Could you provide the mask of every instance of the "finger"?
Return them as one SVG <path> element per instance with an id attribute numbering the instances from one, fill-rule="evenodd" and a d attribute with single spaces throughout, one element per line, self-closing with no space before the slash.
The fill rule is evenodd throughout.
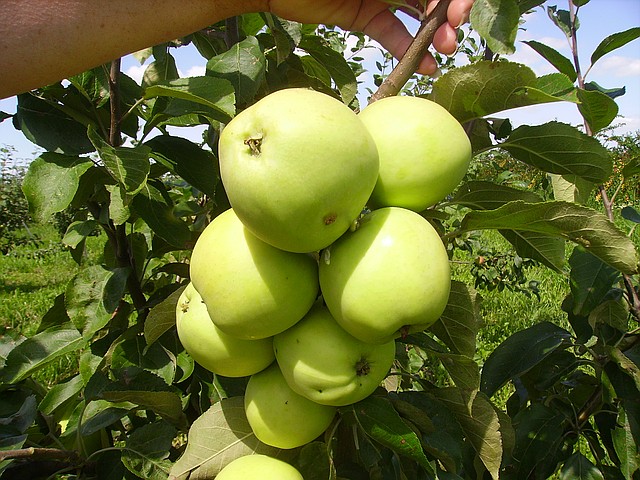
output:
<path id="1" fill-rule="evenodd" d="M 454 28 L 457 28 L 468 21 L 471 8 L 473 4 L 473 0 L 453 0 L 450 4 L 447 10 L 448 23 Z"/>
<path id="2" fill-rule="evenodd" d="M 445 55 L 451 55 L 457 50 L 457 31 L 449 23 L 445 23 L 439 27 L 434 36 L 433 43 L 434 48 Z"/>
<path id="3" fill-rule="evenodd" d="M 405 54 L 413 39 L 402 22 L 389 10 L 385 10 L 377 15 L 364 27 L 363 32 L 380 43 L 383 47 L 396 58 L 401 59 Z M 437 68 L 436 62 L 430 54 L 427 54 L 421 61 L 418 67 L 418 73 L 425 74 L 433 74 Z"/>

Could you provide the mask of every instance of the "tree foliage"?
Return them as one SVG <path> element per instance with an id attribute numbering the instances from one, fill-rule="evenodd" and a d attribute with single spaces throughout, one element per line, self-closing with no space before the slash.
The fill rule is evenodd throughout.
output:
<path id="1" fill-rule="evenodd" d="M 13 122 L 27 138 L 47 151 L 32 162 L 22 185 L 32 217 L 43 221 L 72 206 L 77 212 L 64 237 L 78 259 L 86 237 L 99 225 L 107 240 L 103 265 L 83 267 L 45 316 L 36 336 L 0 342 L 1 439 L 0 470 L 8 478 L 24 478 L 31 464 L 47 474 L 73 472 L 81 478 L 210 478 L 232 459 L 248 452 L 267 453 L 291 461 L 308 480 L 327 478 L 465 478 L 544 479 L 557 472 L 562 478 L 637 478 L 640 473 L 640 351 L 637 247 L 628 235 L 640 216 L 631 204 L 618 209 L 616 195 L 606 188 L 615 167 L 599 136 L 616 117 L 619 90 L 588 83 L 576 63 L 540 42 L 527 42 L 558 71 L 538 78 L 528 66 L 507 61 L 502 55 L 511 52 L 521 15 L 531 8 L 541 8 L 570 39 L 576 35 L 579 9 L 589 8 L 588 1 L 572 1 L 566 11 L 539 1 L 477 0 L 472 11 L 470 32 L 459 49 L 471 62 L 462 68 L 442 58 L 444 74 L 435 81 L 414 77 L 404 84 L 404 94 L 422 93 L 447 108 L 467 129 L 477 158 L 503 152 L 543 177 L 556 179 L 551 197 L 543 198 L 518 185 L 476 179 L 463 183 L 451 198 L 423 214 L 441 229 L 443 239 L 452 253 L 471 232 L 496 229 L 512 245 L 520 261 L 537 262 L 565 275 L 572 289 L 562 305 L 568 320 L 567 328 L 543 321 L 509 337 L 484 360 L 477 355 L 476 342 L 482 323 L 478 306 L 481 299 L 473 287 L 456 281 L 445 313 L 431 329 L 399 340 L 396 363 L 384 385 L 370 399 L 340 409 L 338 419 L 321 439 L 287 452 L 261 444 L 248 427 L 241 400 L 247 380 L 215 376 L 194 363 L 176 337 L 175 306 L 182 287 L 188 282 L 188 254 L 206 224 L 229 206 L 217 169 L 217 138 L 225 123 L 265 94 L 283 88 L 300 85 L 329 94 L 355 109 L 366 38 L 357 34 L 355 51 L 347 52 L 347 34 L 328 28 L 294 23 L 266 14 L 249 14 L 136 54 L 150 60 L 140 85 L 119 70 L 119 60 L 20 96 Z M 559 101 L 574 103 L 584 118 L 584 129 L 556 122 L 513 128 L 492 116 L 512 108 Z M 48 389 L 32 380 L 31 374 L 70 351 L 79 354 L 79 372 Z M 172 50 L 191 43 L 202 56 L 207 71 L 201 76 L 180 78 Z M 590 56 L 590 65 L 639 36 L 637 28 L 606 37 Z M 447 375 L 439 385 L 430 382 L 423 353 L 435 358 Z M 637 154 L 617 164 L 625 182 L 639 174 Z M 200 145 L 174 133 L 187 126 L 205 126 Z M 597 192 L 602 206 L 580 204 L 585 192 Z M 497 400 L 503 391 L 510 392 L 504 408 Z M 518 285 L 522 272 L 515 270 L 511 285 Z"/>

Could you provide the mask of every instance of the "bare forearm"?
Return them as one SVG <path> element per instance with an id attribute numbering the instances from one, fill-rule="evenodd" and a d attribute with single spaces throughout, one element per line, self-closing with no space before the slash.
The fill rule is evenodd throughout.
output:
<path id="1" fill-rule="evenodd" d="M 267 8 L 266 0 L 191 0 L 185 1 L 149 0 L 34 0 L 27 2 L 23 0 L 0 0 L 0 99 L 48 84 L 89 69 L 118 57 L 140 49 L 189 34 L 218 21 L 241 13 L 262 11 Z"/>

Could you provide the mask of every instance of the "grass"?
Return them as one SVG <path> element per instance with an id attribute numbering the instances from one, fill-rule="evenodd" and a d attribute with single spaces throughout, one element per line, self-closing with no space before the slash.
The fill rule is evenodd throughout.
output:
<path id="1" fill-rule="evenodd" d="M 31 232 L 40 240 L 36 243 L 30 242 L 16 247 L 5 255 L 0 255 L 0 317 L 3 327 L 2 334 L 15 339 L 21 336 L 29 337 L 36 333 L 42 317 L 52 306 L 55 298 L 65 290 L 69 281 L 80 269 L 62 243 L 59 234 L 51 224 L 32 227 Z M 36 374 L 36 379 L 48 385 L 54 384 L 58 378 L 63 377 L 77 369 L 77 360 L 74 355 L 69 355 L 56 360 Z M 86 264 L 98 262 L 101 254 L 103 237 L 89 237 L 87 244 Z"/>
<path id="2" fill-rule="evenodd" d="M 537 282 L 539 297 L 518 291 L 513 291 L 506 288 L 500 291 L 478 288 L 481 298 L 480 311 L 484 324 L 478 333 L 478 353 L 483 361 L 500 343 L 512 334 L 543 321 L 548 321 L 563 327 L 568 327 L 567 315 L 561 308 L 562 302 L 569 292 L 569 282 L 567 277 L 541 265 L 535 265 L 526 269 L 526 276 L 528 280 Z M 453 264 L 453 278 L 471 285 L 475 284 L 471 271 L 470 265 L 475 259 L 464 252 L 457 251 L 456 258 L 457 262 Z M 481 235 L 483 244 L 491 246 L 495 251 L 504 252 L 512 251 L 512 246 L 496 231 L 484 231 Z"/>

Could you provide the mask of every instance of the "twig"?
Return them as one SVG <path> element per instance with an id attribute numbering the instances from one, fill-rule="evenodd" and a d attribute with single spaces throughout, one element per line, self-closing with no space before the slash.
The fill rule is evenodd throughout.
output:
<path id="1" fill-rule="evenodd" d="M 121 59 L 112 60 L 109 76 L 110 110 L 111 118 L 109 137 L 109 143 L 115 147 L 120 146 L 121 142 L 120 123 L 121 118 L 120 111 L 120 97 L 119 80 L 121 63 Z"/>
<path id="2" fill-rule="evenodd" d="M 30 448 L 0 451 L 0 462 L 9 459 L 14 459 L 25 458 L 66 460 L 74 462 L 79 462 L 79 458 L 77 452 L 74 451 L 64 450 L 53 448 L 46 448 L 28 447 Z"/>
<path id="3" fill-rule="evenodd" d="M 447 10 L 450 0 L 440 0 L 430 15 L 423 21 L 419 31 L 405 54 L 387 78 L 382 83 L 375 93 L 370 97 L 369 104 L 382 98 L 397 95 L 414 73 L 433 41 L 434 36 L 438 28 L 447 21 Z"/>

